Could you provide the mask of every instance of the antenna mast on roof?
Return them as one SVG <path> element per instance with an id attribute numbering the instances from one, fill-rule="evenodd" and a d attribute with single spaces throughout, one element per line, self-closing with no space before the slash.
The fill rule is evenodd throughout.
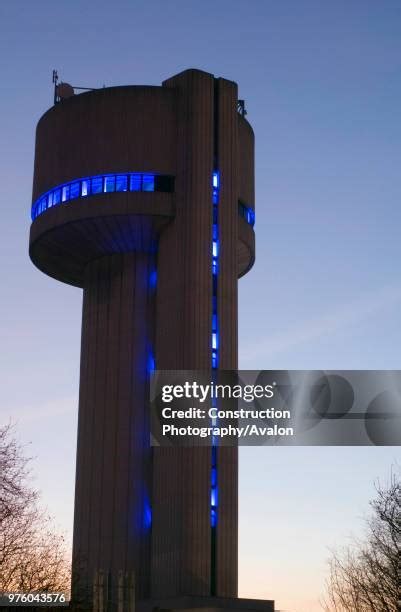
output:
<path id="1" fill-rule="evenodd" d="M 59 78 L 57 70 L 53 69 L 52 76 L 52 81 L 54 85 L 54 104 L 56 104 L 71 97 L 75 95 L 75 90 L 80 91 L 92 91 L 96 88 L 85 87 L 79 86 L 73 86 L 68 83 L 61 81 L 59 84 Z"/>
<path id="2" fill-rule="evenodd" d="M 58 77 L 58 73 L 56 69 L 53 69 L 52 76 L 52 82 L 54 85 L 54 104 L 56 104 L 57 100 L 57 89 Z"/>

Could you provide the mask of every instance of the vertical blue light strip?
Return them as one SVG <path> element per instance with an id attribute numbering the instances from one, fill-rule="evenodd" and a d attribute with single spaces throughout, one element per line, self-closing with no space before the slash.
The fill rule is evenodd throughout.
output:
<path id="1" fill-rule="evenodd" d="M 151 529 L 152 523 L 152 509 L 150 499 L 150 493 L 147 487 L 144 483 L 145 490 L 143 510 L 143 528 L 147 531 Z M 156 368 L 156 365 L 153 351 L 150 346 L 148 353 L 147 360 L 147 372 L 149 377 L 151 377 Z"/>
<path id="2" fill-rule="evenodd" d="M 151 375 L 155 370 L 155 361 L 154 356 L 152 351 L 150 350 L 148 355 L 147 370 L 149 375 Z"/>
<path id="3" fill-rule="evenodd" d="M 217 281 L 219 270 L 219 238 L 218 211 L 220 180 L 220 176 L 219 172 L 215 170 L 212 175 L 212 196 L 213 210 L 212 233 L 212 328 L 211 332 L 212 370 L 217 370 L 219 365 L 219 334 L 217 296 Z M 212 436 L 211 478 L 210 505 L 210 513 L 211 527 L 216 528 L 218 517 L 218 485 L 217 462 L 217 440 Z M 217 407 L 217 402 L 215 398 L 212 398 L 212 407 Z M 216 419 L 212 419 L 212 426 L 216 425 Z"/>
<path id="4" fill-rule="evenodd" d="M 152 526 L 152 516 L 151 493 L 147 488 L 146 484 L 144 484 L 145 490 L 144 494 L 143 515 L 143 527 L 145 531 L 149 531 Z M 157 287 L 157 270 L 154 262 L 151 266 L 148 278 L 148 298 L 151 302 L 153 304 Z M 146 367 L 148 377 L 150 378 L 156 369 L 156 364 L 153 346 L 152 343 L 154 339 L 150 338 L 148 342 L 147 362 Z"/>

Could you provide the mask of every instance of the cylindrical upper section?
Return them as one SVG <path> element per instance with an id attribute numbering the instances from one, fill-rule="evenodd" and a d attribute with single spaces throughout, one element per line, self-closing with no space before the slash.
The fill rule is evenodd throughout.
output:
<path id="1" fill-rule="evenodd" d="M 182 131 L 189 115 L 203 111 L 191 106 L 191 101 L 181 99 L 183 94 L 171 78 L 160 86 L 130 86 L 106 88 L 86 92 L 61 101 L 43 115 L 37 126 L 33 188 L 33 220 L 30 237 L 30 257 L 38 268 L 61 281 L 80 286 L 85 284 L 85 266 L 102 255 L 140 251 L 156 251 L 160 232 L 179 215 L 187 214 L 182 205 L 184 194 L 178 192 L 188 180 L 193 180 L 199 193 L 205 193 L 204 206 L 208 205 L 212 196 L 211 172 L 204 177 L 205 185 L 198 185 L 197 177 L 182 177 L 185 166 L 180 161 L 189 148 L 189 142 L 183 142 Z M 238 276 L 245 274 L 254 262 L 254 203 L 253 130 L 244 118 L 238 113 L 235 138 L 239 141 L 237 165 L 238 178 L 238 193 L 230 192 L 231 203 L 239 217 L 238 230 Z M 211 75 L 194 70 L 182 74 L 202 74 L 214 83 L 219 81 Z M 205 159 L 212 159 L 212 151 L 205 151 Z M 222 191 L 228 183 L 222 175 Z"/>
<path id="2" fill-rule="evenodd" d="M 122 172 L 144 172 L 174 175 L 176 166 L 176 98 L 174 90 L 161 87 L 141 86 L 125 86 L 99 89 L 77 95 L 54 106 L 43 115 L 38 124 L 36 134 L 35 160 L 33 190 L 33 200 L 55 186 L 81 177 Z"/>

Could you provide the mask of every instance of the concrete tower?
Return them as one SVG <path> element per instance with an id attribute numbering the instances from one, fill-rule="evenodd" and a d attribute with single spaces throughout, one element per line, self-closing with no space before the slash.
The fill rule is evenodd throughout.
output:
<path id="1" fill-rule="evenodd" d="M 175 601 L 174 608 L 183 597 L 197 598 L 180 607 L 211 606 L 210 602 L 237 597 L 237 448 L 149 448 L 148 386 L 150 369 L 237 369 L 237 279 L 250 269 L 254 261 L 254 139 L 252 129 L 238 108 L 237 84 L 198 70 L 188 70 L 165 81 L 161 87 L 131 86 L 97 89 L 62 100 L 45 113 L 37 125 L 30 248 L 30 258 L 40 270 L 61 281 L 83 288 L 83 308 L 73 558 L 73 594 L 83 593 L 91 606 L 93 576 L 101 570 L 106 575 L 111 609 L 116 604 L 121 576 L 135 572 L 137 599 L 145 601 Z M 263 609 L 273 609 L 267 601 Z"/>

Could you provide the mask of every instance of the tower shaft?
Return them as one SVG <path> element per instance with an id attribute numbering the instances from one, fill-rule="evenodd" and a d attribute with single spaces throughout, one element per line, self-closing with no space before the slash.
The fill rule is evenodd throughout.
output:
<path id="1" fill-rule="evenodd" d="M 136 569 L 138 594 L 143 597 L 149 596 L 149 561 L 151 517 L 151 452 L 148 434 L 148 374 L 155 320 L 154 311 L 154 288 L 150 286 L 154 265 L 153 254 L 137 252 L 105 256 L 90 263 L 86 268 L 83 303 L 81 358 L 74 531 L 74 576 L 75 592 L 91 588 L 94 575 L 100 570 L 116 578 L 120 570 Z"/>

